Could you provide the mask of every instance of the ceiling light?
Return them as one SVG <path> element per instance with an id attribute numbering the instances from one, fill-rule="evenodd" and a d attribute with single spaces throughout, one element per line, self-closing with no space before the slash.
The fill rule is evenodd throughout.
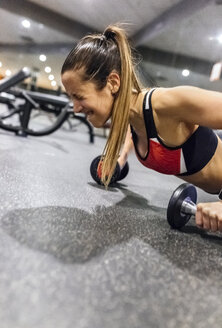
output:
<path id="1" fill-rule="evenodd" d="M 50 73 L 51 71 L 51 67 L 47 66 L 46 68 L 45 66 L 45 71 L 46 73 Z"/>
<path id="2" fill-rule="evenodd" d="M 182 72 L 182 74 L 184 77 L 188 77 L 190 75 L 190 71 L 188 69 L 184 69 Z"/>
<path id="3" fill-rule="evenodd" d="M 7 69 L 5 73 L 7 75 L 5 76 L 10 76 L 12 74 L 11 70 Z"/>
<path id="4" fill-rule="evenodd" d="M 52 81 L 51 84 L 52 86 L 56 86 L 57 82 L 56 84 L 56 81 Z"/>
<path id="5" fill-rule="evenodd" d="M 219 43 L 222 43 L 222 35 L 219 35 L 217 39 L 218 39 Z"/>
<path id="6" fill-rule="evenodd" d="M 50 74 L 48 78 L 50 79 L 48 80 L 52 80 L 50 81 L 54 80 L 54 75 Z"/>
<path id="7" fill-rule="evenodd" d="M 40 61 L 45 62 L 47 58 L 44 54 L 41 54 L 39 57 Z"/>
<path id="8" fill-rule="evenodd" d="M 26 20 L 26 19 L 22 21 L 22 23 L 23 27 L 28 28 L 30 28 L 30 24 L 31 25 L 29 20 Z"/>
<path id="9" fill-rule="evenodd" d="M 218 62 L 214 64 L 211 71 L 210 80 L 212 82 L 220 79 L 221 74 L 222 70 L 222 62 Z"/>

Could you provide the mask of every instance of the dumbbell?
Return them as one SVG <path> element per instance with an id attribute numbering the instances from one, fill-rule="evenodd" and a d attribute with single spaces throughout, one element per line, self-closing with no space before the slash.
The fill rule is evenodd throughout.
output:
<path id="1" fill-rule="evenodd" d="M 127 161 L 122 169 L 121 169 L 119 164 L 117 161 L 117 164 L 111 179 L 110 184 L 113 184 L 125 178 L 127 175 L 129 171 L 129 165 Z M 101 156 L 97 156 L 92 162 L 90 166 L 90 172 L 92 177 L 97 183 L 101 185 L 102 184 L 101 179 L 101 168 L 98 167 L 101 160 Z"/>
<path id="2" fill-rule="evenodd" d="M 173 193 L 169 201 L 168 207 L 167 210 L 167 218 L 168 222 L 172 228 L 177 229 L 179 229 L 186 225 L 186 224 L 190 219 L 191 217 L 195 216 L 196 212 L 197 191 L 194 185 L 188 183 L 184 183 L 179 186 Z"/>

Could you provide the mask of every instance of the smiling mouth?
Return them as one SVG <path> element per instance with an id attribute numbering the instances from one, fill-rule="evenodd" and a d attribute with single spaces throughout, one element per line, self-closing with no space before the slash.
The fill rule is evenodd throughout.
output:
<path id="1" fill-rule="evenodd" d="M 93 111 L 89 111 L 85 113 L 87 117 L 88 116 L 89 116 L 93 114 Z"/>

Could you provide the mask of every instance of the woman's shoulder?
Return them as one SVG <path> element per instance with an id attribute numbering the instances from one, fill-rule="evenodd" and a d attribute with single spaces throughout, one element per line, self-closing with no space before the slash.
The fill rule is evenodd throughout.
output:
<path id="1" fill-rule="evenodd" d="M 183 100 L 188 93 L 191 92 L 194 87 L 188 86 L 177 86 L 173 87 L 156 87 L 152 95 L 152 105 L 156 112 L 165 114 L 170 113 L 176 109 L 181 106 Z"/>
<path id="2" fill-rule="evenodd" d="M 152 90 L 153 90 L 151 99 L 152 105 L 153 110 L 158 114 L 161 114 L 166 115 L 175 113 L 176 116 L 178 113 L 178 109 L 182 107 L 185 102 L 187 105 L 187 99 L 190 99 L 192 94 L 198 89 L 199 92 L 199 88 L 194 87 L 190 86 L 186 86 L 164 87 L 157 87 L 153 87 L 145 88 L 141 90 L 141 95 L 145 96 L 148 93 Z"/>

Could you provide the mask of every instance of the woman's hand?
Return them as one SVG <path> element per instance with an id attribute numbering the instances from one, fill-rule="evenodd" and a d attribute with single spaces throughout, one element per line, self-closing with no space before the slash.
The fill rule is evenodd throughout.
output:
<path id="1" fill-rule="evenodd" d="M 214 232 L 218 231 L 222 232 L 222 201 L 217 201 L 219 202 L 204 203 L 200 203 L 197 205 L 197 209 L 195 218 L 197 226 L 210 231 Z"/>

